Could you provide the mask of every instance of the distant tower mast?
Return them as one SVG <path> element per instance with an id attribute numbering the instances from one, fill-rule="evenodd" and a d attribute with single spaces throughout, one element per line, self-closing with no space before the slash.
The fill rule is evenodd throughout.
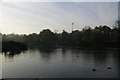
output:
<path id="1" fill-rule="evenodd" d="M 73 29 L 74 25 L 74 21 L 72 24 L 72 32 L 74 28 Z"/>

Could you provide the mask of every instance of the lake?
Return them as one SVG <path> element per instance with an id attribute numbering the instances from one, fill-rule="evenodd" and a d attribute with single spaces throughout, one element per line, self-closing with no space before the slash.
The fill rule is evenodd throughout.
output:
<path id="1" fill-rule="evenodd" d="M 91 49 L 76 47 L 77 48 L 69 47 L 61 47 L 57 48 L 35 48 L 29 49 L 25 51 L 11 53 L 9 52 L 0 54 L 2 55 L 2 77 L 5 78 L 118 78 L 118 49 L 113 48 L 103 49 Z"/>

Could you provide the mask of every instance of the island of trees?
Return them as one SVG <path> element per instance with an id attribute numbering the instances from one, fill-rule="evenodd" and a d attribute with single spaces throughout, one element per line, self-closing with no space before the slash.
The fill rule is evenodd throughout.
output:
<path id="1" fill-rule="evenodd" d="M 97 26 L 93 29 L 90 27 L 89 26 L 85 27 L 80 31 L 81 30 L 75 30 L 70 33 L 66 32 L 68 31 L 63 30 L 63 32 L 61 33 L 52 32 L 50 29 L 46 29 L 42 31 L 38 34 L 37 33 L 33 33 L 28 35 L 24 34 L 25 35 L 13 34 L 1 34 L 2 36 L 2 42 L 4 43 L 10 41 L 15 41 L 11 43 L 17 42 L 30 46 L 73 46 L 90 47 L 97 47 L 95 46 L 100 47 L 120 47 L 120 27 L 119 29 L 118 25 L 113 28 L 107 27 L 109 26 L 103 25 L 105 26 Z M 4 44 L 3 45 L 4 47 Z"/>

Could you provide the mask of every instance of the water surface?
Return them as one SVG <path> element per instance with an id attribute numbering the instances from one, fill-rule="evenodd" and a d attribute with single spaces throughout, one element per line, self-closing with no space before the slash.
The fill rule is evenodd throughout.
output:
<path id="1" fill-rule="evenodd" d="M 45 49 L 30 49 L 26 51 L 10 53 L 2 53 L 2 70 L 3 68 L 2 74 L 3 78 L 118 78 L 118 49 L 97 49 L 93 49 L 75 48 L 68 48 L 64 47 L 64 48 Z M 112 69 L 108 69 L 109 66 Z M 94 68 L 97 71 L 93 71 Z"/>

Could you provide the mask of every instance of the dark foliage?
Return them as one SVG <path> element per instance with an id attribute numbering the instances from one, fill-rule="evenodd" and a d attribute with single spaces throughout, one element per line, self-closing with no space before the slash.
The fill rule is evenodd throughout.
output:
<path id="1" fill-rule="evenodd" d="M 64 29 L 62 33 L 53 33 L 51 30 L 47 29 L 44 30 L 39 33 L 40 34 L 35 33 L 27 35 L 18 35 L 16 34 L 2 35 L 2 40 L 5 41 L 17 41 L 15 42 L 7 42 L 9 43 L 3 42 L 3 49 L 6 49 L 6 47 L 4 47 L 5 45 L 6 46 L 10 48 L 14 47 L 14 49 L 16 49 L 20 47 L 21 48 L 25 48 L 20 43 L 16 43 L 16 42 L 20 42 L 30 46 L 37 46 L 35 45 L 44 46 L 79 46 L 92 47 L 90 46 L 95 47 L 120 47 L 119 45 L 120 43 L 120 28 L 118 26 L 113 28 L 113 29 L 105 25 L 103 26 L 96 26 L 93 30 L 92 28 L 88 26 L 82 29 L 84 30 L 81 31 L 77 30 L 73 31 L 70 33 L 69 33 L 66 31 Z M 20 46 L 15 45 L 13 44 L 17 44 Z M 6 44 L 10 44 L 11 45 L 6 45 Z"/>
<path id="2" fill-rule="evenodd" d="M 2 44 L 2 52 L 8 52 L 9 51 L 14 52 L 18 51 L 25 50 L 27 49 L 27 45 L 24 44 L 19 42 L 11 41 L 3 41 Z"/>

